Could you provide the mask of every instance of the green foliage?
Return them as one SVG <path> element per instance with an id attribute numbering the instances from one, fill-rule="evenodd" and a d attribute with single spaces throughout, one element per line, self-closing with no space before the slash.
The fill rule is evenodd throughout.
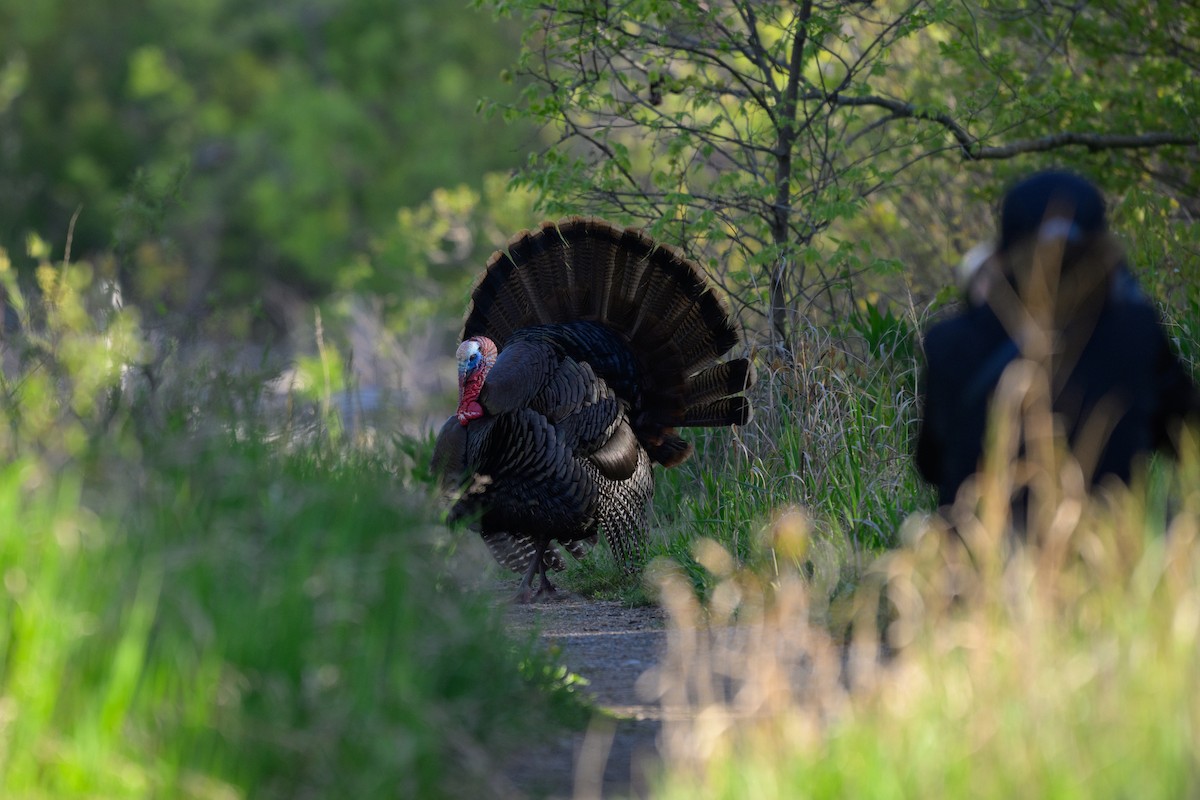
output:
<path id="1" fill-rule="evenodd" d="M 1080 9 L 1031 7 L 1024 3 L 800 4 L 781 2 L 662 3 L 649 0 L 618 7 L 577 1 L 548 8 L 520 2 L 531 19 L 519 67 L 530 83 L 508 113 L 554 128 L 568 144 L 534 156 L 520 178 L 554 211 L 586 209 L 645 224 L 655 235 L 682 246 L 720 276 L 752 329 L 795 348 L 808 320 L 833 321 L 871 290 L 932 297 L 946 279 L 942 267 L 991 231 L 988 215 L 963 212 L 964 200 L 992 200 L 1011 177 L 1056 162 L 1095 175 L 1114 194 L 1149 185 L 1194 199 L 1198 174 L 1169 145 L 1197 145 L 1191 122 L 1196 104 L 1194 7 L 1106 2 Z M 1127 47 L 1131 29 L 1144 36 L 1135 50 Z M 980 184 L 997 188 L 981 197 Z"/>
<path id="2" fill-rule="evenodd" d="M 0 408 L 6 424 L 0 431 L 0 452 L 15 457 L 35 455 L 57 462 L 77 456 L 93 438 L 103 435 L 112 421 L 123 377 L 146 361 L 147 353 L 137 311 L 116 305 L 109 287 L 94 278 L 94 268 L 86 262 L 56 266 L 47 261 L 48 247 L 36 237 L 31 237 L 28 249 L 30 257 L 37 259 L 36 276 L 40 302 L 26 298 L 6 252 L 0 249 L 0 290 L 14 309 L 25 334 L 5 343 L 0 376 Z"/>
<path id="3" fill-rule="evenodd" d="M 536 691 L 562 681 L 538 656 L 505 643 L 486 598 L 454 597 L 438 588 L 440 559 L 428 510 L 396 496 L 393 475 L 370 462 L 325 466 L 308 453 L 282 455 L 263 445 L 218 438 L 211 442 L 187 441 L 185 459 L 145 476 L 143 490 L 112 500 L 81 499 L 79 481 L 61 480 L 50 491 L 30 492 L 30 464 L 13 464 L 3 474 L 3 503 L 10 514 L 3 547 L 8 585 L 8 657 L 0 685 L 13 710 L 3 771 L 5 794 L 218 796 L 218 787 L 264 797 L 350 792 L 357 796 L 454 796 L 486 784 L 487 759 L 477 749 L 506 746 L 500 734 L 550 717 Z"/>
<path id="4" fill-rule="evenodd" d="M 348 285 L 395 291 L 407 276 L 405 263 L 377 261 L 371 242 L 393 222 L 398 208 L 417 205 L 439 187 L 465 182 L 477 188 L 484 174 L 519 164 L 528 129 L 485 121 L 475 113 L 481 92 L 507 97 L 500 75 L 516 42 L 516 32 L 460 5 L 423 1 L 400 6 L 375 0 L 338 0 L 293 7 L 261 2 L 151 0 L 137 4 L 106 0 L 79 9 L 59 2 L 29 3 L 5 0 L 0 9 L 0 246 L 14 253 L 28 230 L 61 244 L 75 212 L 74 251 L 123 279 L 128 300 L 193 312 L 234 300 L 243 302 L 280 283 L 319 293 Z"/>
<path id="5" fill-rule="evenodd" d="M 438 524 L 425 490 L 427 445 L 399 440 L 389 454 L 354 449 L 330 411 L 335 392 L 353 389 L 353 352 L 330 336 L 315 356 L 297 358 L 298 390 L 273 407 L 261 377 L 192 362 L 140 326 L 146 315 L 223 309 L 208 332 L 240 338 L 278 315 L 278 294 L 334 295 L 321 310 L 330 326 L 354 318 L 353 294 L 371 292 L 391 329 L 409 331 L 437 314 L 459 315 L 483 259 L 541 213 L 599 212 L 687 248 L 732 294 L 760 371 L 754 423 L 739 430 L 694 434 L 695 458 L 658 478 L 651 555 L 672 560 L 690 592 L 752 621 L 751 587 L 780 599 L 791 577 L 807 592 L 793 617 L 842 633 L 874 554 L 898 546 L 908 513 L 933 503 L 909 462 L 923 299 L 951 295 L 944 266 L 992 230 L 991 208 L 1008 179 L 1051 163 L 1080 169 L 1102 183 L 1142 284 L 1166 305 L 1173 338 L 1193 364 L 1200 355 L 1196 160 L 1181 150 L 1110 146 L 1091 135 L 1194 137 L 1197 10 L 1190 4 L 865 3 L 699 2 L 483 2 L 502 16 L 526 14 L 515 88 L 499 72 L 517 50 L 513 28 L 441 3 L 338 0 L 309 4 L 0 0 L 0 249 L 0 281 L 23 329 L 0 342 L 0 795 L 21 797 L 474 796 L 486 789 L 492 755 L 583 717 L 576 677 L 523 642 L 507 642 L 487 596 L 457 590 L 457 539 Z M 1118 539 L 1084 535 L 1058 607 L 983 605 L 980 615 L 919 618 L 916 657 L 901 665 L 901 696 L 815 716 L 837 724 L 819 738 L 803 714 L 762 736 L 711 713 L 739 744 L 711 750 L 702 786 L 677 773 L 663 794 L 754 796 L 971 793 L 1026 794 L 1177 796 L 1194 790 L 1195 560 L 1171 544 L 1194 538 L 1194 519 L 1158 536 L 1172 509 L 1193 503 L 1194 472 L 1180 489 L 1119 513 L 1156 535 Z M 624 575 L 601 548 L 565 578 L 573 589 L 645 603 L 652 590 Z M 926 608 L 937 599 L 903 547 L 891 562 Z M 524 160 L 532 126 L 557 137 L 512 183 L 504 171 Z M 1016 573 L 990 599 L 1026 598 L 1030 576 Z M 479 92 L 495 98 L 486 121 L 474 115 Z M 1140 557 L 1128 580 L 1119 558 Z"/>
<path id="6" fill-rule="evenodd" d="M 26 332 L 4 340 L 8 380 L 3 386 L 7 423 L 0 440 L 0 689 L 0 794 L 9 797 L 148 797 L 219 798 L 250 796 L 461 797 L 486 791 L 494 761 L 521 741 L 583 722 L 574 679 L 527 641 L 510 642 L 488 594 L 461 592 L 447 555 L 454 542 L 436 520 L 432 498 L 407 461 L 349 448 L 328 436 L 283 436 L 287 421 L 262 412 L 262 377 L 218 379 L 206 369 L 174 362 L 141 365 L 130 312 L 95 306 L 88 266 L 43 264 L 39 269 L 44 302 L 26 304 L 9 271 L 0 271 L 25 315 Z"/>
<path id="7" fill-rule="evenodd" d="M 460 317 L 468 301 L 470 290 L 492 252 L 503 247 L 513 234 L 532 225 L 534 197 L 527 191 L 511 187 L 507 177 L 494 173 L 484 176 L 479 190 L 463 185 L 435 190 L 424 203 L 399 210 L 392 225 L 384 228 L 372 242 L 372 262 L 381 265 L 373 282 L 387 311 L 389 327 L 401 331 L 418 321 L 440 316 Z"/>

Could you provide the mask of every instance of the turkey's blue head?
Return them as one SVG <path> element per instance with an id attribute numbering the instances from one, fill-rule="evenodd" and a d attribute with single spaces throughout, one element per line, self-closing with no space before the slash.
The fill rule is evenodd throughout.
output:
<path id="1" fill-rule="evenodd" d="M 456 354 L 460 394 L 457 415 L 459 422 L 465 426 L 470 420 L 482 417 L 485 412 L 479 401 L 479 396 L 488 372 L 496 361 L 498 350 L 492 339 L 482 336 L 476 336 L 464 340 L 457 349 Z"/>

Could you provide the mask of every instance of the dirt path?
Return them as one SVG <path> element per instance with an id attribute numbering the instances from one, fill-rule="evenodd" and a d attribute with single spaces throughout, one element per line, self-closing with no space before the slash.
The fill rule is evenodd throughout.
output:
<path id="1" fill-rule="evenodd" d="M 585 691 L 616 720 L 596 719 L 587 732 L 565 736 L 522 755 L 507 772 L 518 793 L 535 798 L 647 797 L 647 768 L 657 760 L 656 739 L 662 724 L 659 706 L 647 704 L 636 688 L 638 678 L 658 661 L 665 646 L 665 620 L 659 608 L 627 608 L 618 603 L 569 597 L 554 603 L 511 607 L 507 616 L 514 631 L 537 629 L 547 646 L 561 648 L 561 659 L 568 669 L 590 681 Z"/>

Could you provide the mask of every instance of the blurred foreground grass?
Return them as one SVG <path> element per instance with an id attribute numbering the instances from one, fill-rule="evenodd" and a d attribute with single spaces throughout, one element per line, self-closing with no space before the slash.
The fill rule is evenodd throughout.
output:
<path id="1" fill-rule="evenodd" d="M 668 721 L 663 741 L 668 764 L 655 793 L 662 798 L 935 797 L 1179 798 L 1200 792 L 1200 445 L 1186 438 L 1180 464 L 1157 463 L 1132 489 L 1114 484 L 1089 497 L 1082 474 L 1061 447 L 1033 447 L 1019 457 L 1011 423 L 1023 408 L 1045 408 L 1046 384 L 1016 373 L 1003 388 L 988 467 L 952 511 L 953 534 L 941 520 L 917 515 L 906 521 L 899 548 L 878 557 L 863 576 L 845 615 L 850 627 L 828 627 L 822 594 L 802 568 L 815 533 L 803 511 L 780 514 L 764 528 L 764 549 L 774 557 L 743 567 L 716 541 L 700 541 L 694 554 L 716 586 L 701 600 L 683 570 L 666 569 L 662 595 L 672 617 L 671 647 L 656 684 Z M 1028 514 L 1014 520 L 1011 500 L 1016 475 L 1028 475 Z M 1027 531 L 1023 540 L 1011 538 L 1014 525 Z"/>
<path id="2" fill-rule="evenodd" d="M 23 331 L 3 341 L 0 442 L 0 797 L 302 798 L 307 797 L 484 797 L 513 794 L 496 768 L 503 758 L 586 717 L 561 667 L 505 634 L 490 594 L 466 589 L 455 573 L 457 536 L 440 525 L 422 474 L 423 445 L 355 448 L 318 414 L 298 424 L 263 411 L 263 382 L 148 344 L 134 312 L 100 303 L 85 265 L 39 268 L 41 303 L 29 307 L 1 263 L 0 276 L 22 317 Z M 818 332 L 811 349 L 790 365 L 763 364 L 754 425 L 699 437 L 698 458 L 661 478 L 653 525 L 659 563 L 650 570 L 672 619 L 667 659 L 647 681 L 666 710 L 656 796 L 669 798 L 900 797 L 1181 797 L 1200 791 L 1200 455 L 1191 441 L 1179 466 L 1159 464 L 1141 485 L 1088 497 L 1076 467 L 1053 447 L 1031 453 L 1030 547 L 1009 547 L 1014 446 L 1000 429 L 990 467 L 954 513 L 959 539 L 936 520 L 906 512 L 930 503 L 906 459 L 915 388 L 915 359 L 901 347 L 852 351 Z M 574 569 L 573 587 L 647 599 L 598 553 Z"/>
<path id="3" fill-rule="evenodd" d="M 195 402 L 222 381 L 214 368 L 150 362 L 134 313 L 116 308 L 90 313 L 87 266 L 44 266 L 39 273 L 44 302 L 30 308 L 12 279 L 6 284 L 26 331 L 4 339 L 3 423 L 0 427 L 0 796 L 7 798 L 132 797 L 226 798 L 380 797 L 467 797 L 496 793 L 495 761 L 528 741 L 580 722 L 581 707 L 563 687 L 562 671 L 526 642 L 507 637 L 489 593 L 462 593 L 446 558 L 454 543 L 404 457 L 365 454 L 326 436 L 280 438 L 251 395 L 201 408 Z"/>

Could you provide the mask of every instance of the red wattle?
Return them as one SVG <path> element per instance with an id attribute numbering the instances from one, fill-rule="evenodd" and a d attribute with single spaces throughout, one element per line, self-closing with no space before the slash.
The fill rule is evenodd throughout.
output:
<path id="1" fill-rule="evenodd" d="M 457 413 L 457 417 L 461 425 L 466 426 L 470 420 L 476 419 L 484 416 L 484 410 L 479 402 L 473 400 L 469 400 L 460 405 Z"/>

